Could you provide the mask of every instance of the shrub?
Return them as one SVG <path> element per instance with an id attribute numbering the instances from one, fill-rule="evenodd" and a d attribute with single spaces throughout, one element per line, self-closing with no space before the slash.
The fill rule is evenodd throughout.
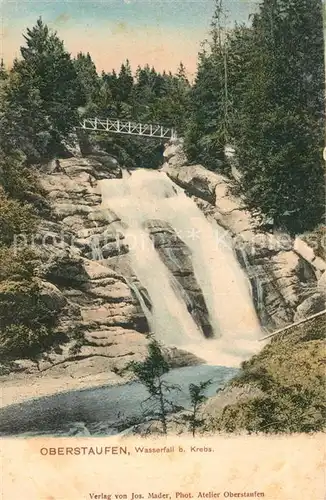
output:
<path id="1" fill-rule="evenodd" d="M 5 154 L 0 150 L 0 184 L 2 187 L 4 192 L 7 196 L 24 204 L 27 202 L 32 205 L 35 211 L 44 215 L 49 215 L 50 209 L 48 202 L 45 198 L 45 194 L 38 182 L 35 169 L 26 166 L 25 157 L 17 152 L 12 152 L 9 154 Z"/>
<path id="2" fill-rule="evenodd" d="M 18 282 L 5 281 L 0 284 L 0 324 L 5 327 L 15 324 L 23 324 L 31 328 L 39 328 L 45 325 L 49 327 L 53 325 L 56 315 L 56 311 L 51 310 L 46 304 L 42 297 L 38 283 L 35 280 Z"/>
<path id="3" fill-rule="evenodd" d="M 45 350 L 55 341 L 54 330 L 57 323 L 58 314 L 58 310 L 51 309 L 42 295 L 40 287 L 36 279 L 28 276 L 32 268 L 26 270 L 19 262 L 14 262 L 17 267 L 16 278 L 22 277 L 22 274 L 29 278 L 22 281 L 13 281 L 3 280 L 0 284 L 0 353 L 3 359 L 7 361 L 19 357 L 26 358 L 35 356 L 37 353 Z"/>
<path id="4" fill-rule="evenodd" d="M 322 316 L 294 328 L 289 332 L 275 336 L 264 348 L 260 353 L 244 363 L 240 372 L 229 384 L 234 388 L 239 387 L 240 392 L 246 387 L 258 388 L 261 394 L 233 404 L 226 405 L 222 411 L 210 415 L 211 419 L 209 430 L 232 432 L 242 431 L 253 432 L 277 433 L 312 432 L 322 431 L 326 425 L 326 409 L 324 401 L 324 396 L 326 385 L 324 362 L 325 346 L 324 341 L 326 328 L 325 317 Z"/>
<path id="5" fill-rule="evenodd" d="M 3 189 L 0 186 L 0 245 L 9 245 L 13 243 L 15 236 L 24 233 L 28 234 L 32 233 L 36 226 L 37 219 L 36 218 L 34 209 L 30 205 L 21 203 L 15 200 L 8 198 Z"/>
<path id="6" fill-rule="evenodd" d="M 13 281 L 32 280 L 34 276 L 36 263 L 36 258 L 33 252 L 29 249 L 20 250 L 15 253 L 12 248 L 4 247 L 0 247 L 0 282 L 7 280 Z"/>
<path id="7" fill-rule="evenodd" d="M 53 331 L 43 326 L 36 329 L 34 327 L 33 329 L 23 324 L 11 324 L 0 330 L 0 355 L 7 360 L 20 358 L 33 357 L 40 351 L 49 346 L 53 341 Z"/>

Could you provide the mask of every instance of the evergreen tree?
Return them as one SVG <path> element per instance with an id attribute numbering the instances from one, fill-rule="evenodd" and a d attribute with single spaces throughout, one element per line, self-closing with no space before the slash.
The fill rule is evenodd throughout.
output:
<path id="1" fill-rule="evenodd" d="M 221 18 L 223 14 L 221 0 L 216 0 L 215 10 L 211 26 L 211 41 L 204 44 L 199 56 L 197 74 L 190 96 L 191 110 L 185 144 L 187 154 L 190 160 L 202 163 L 210 170 L 225 170 L 224 155 L 224 148 L 227 141 L 225 125 L 225 71 L 224 50 L 225 38 L 223 31 Z"/>
<path id="2" fill-rule="evenodd" d="M 40 18 L 32 29 L 27 29 L 27 33 L 24 37 L 26 42 L 25 46 L 21 48 L 21 60 L 15 60 L 12 71 L 12 87 L 9 91 L 9 113 L 16 113 L 16 117 L 19 122 L 17 126 L 20 130 L 24 130 L 27 121 L 27 126 L 30 130 L 31 149 L 35 148 L 39 155 L 44 155 L 44 146 L 50 155 L 58 146 L 62 138 L 66 137 L 78 122 L 77 108 L 82 102 L 82 96 L 73 62 L 69 54 L 65 51 L 63 43 L 57 36 L 55 32 L 51 32 Z M 47 137 L 45 141 L 41 141 L 41 145 L 33 139 L 34 134 L 39 134 L 38 128 L 42 130 Z M 15 129 L 15 122 L 8 116 L 7 120 Z M 12 134 L 18 138 L 17 131 L 13 130 Z M 21 112 L 22 118 L 18 119 Z"/>
<path id="3" fill-rule="evenodd" d="M 169 372 L 171 368 L 169 364 L 164 358 L 160 344 L 155 340 L 153 339 L 148 346 L 148 356 L 143 362 L 131 362 L 128 368 L 135 374 L 138 379 L 147 389 L 151 397 L 147 401 L 152 403 L 152 411 L 155 416 L 157 414 L 162 425 L 163 434 L 167 434 L 167 416 L 169 411 L 174 408 L 168 397 L 169 392 L 179 388 L 175 385 L 169 384 L 164 380 L 164 376 Z"/>
<path id="4" fill-rule="evenodd" d="M 191 109 L 190 118 L 185 142 L 186 150 L 189 160 L 199 162 L 211 170 L 218 170 L 223 167 L 224 151 L 223 122 L 223 77 L 222 68 L 223 60 L 219 50 L 215 52 L 210 52 L 202 51 L 199 57 L 198 69 L 194 85 L 190 93 Z"/>
<path id="5" fill-rule="evenodd" d="M 189 390 L 191 405 L 192 407 L 188 414 L 183 415 L 183 421 L 187 423 L 189 430 L 195 438 L 197 430 L 201 428 L 205 424 L 205 419 L 199 417 L 199 413 L 202 406 L 208 398 L 205 395 L 205 391 L 213 381 L 209 380 L 208 381 L 202 382 L 198 385 L 194 384 L 189 384 Z"/>
<path id="6" fill-rule="evenodd" d="M 238 76 L 233 103 L 233 128 L 240 166 L 243 174 L 241 187 L 249 207 L 256 214 L 273 218 L 275 226 L 284 228 L 294 233 L 313 228 L 321 219 L 324 208 L 324 190 L 322 157 L 323 135 L 323 93 L 324 81 L 322 15 L 322 0 L 275 0 L 269 1 L 265 0 L 254 18 L 250 36 L 243 30 L 242 42 L 247 52 L 241 59 L 246 62 L 245 69 Z"/>
<path id="7" fill-rule="evenodd" d="M 100 80 L 97 73 L 96 67 L 89 53 L 85 54 L 80 52 L 74 61 L 74 65 L 79 83 L 79 85 L 82 91 L 83 99 L 83 103 L 86 107 L 85 113 L 96 111 L 94 108 L 98 102 L 99 98 L 100 86 Z"/>
<path id="8" fill-rule="evenodd" d="M 3 111 L 0 119 L 2 127 L 2 131 L 0 137 L 0 146 L 8 155 L 18 150 L 22 151 L 30 162 L 37 162 L 48 153 L 52 142 L 51 129 L 51 124 L 49 118 L 44 111 L 43 100 L 41 99 L 40 92 L 33 84 L 32 80 L 25 77 L 18 72 L 11 72 L 9 78 L 2 106 Z"/>
<path id="9" fill-rule="evenodd" d="M 177 71 L 177 77 L 183 81 L 186 83 L 184 84 L 189 84 L 186 72 L 186 69 L 182 61 L 181 61 Z"/>
<path id="10" fill-rule="evenodd" d="M 0 82 L 7 79 L 8 75 L 8 74 L 5 67 L 3 59 L 1 59 L 0 64 Z"/>
<path id="11" fill-rule="evenodd" d="M 126 63 L 122 64 L 119 72 L 117 85 L 118 85 L 118 101 L 127 103 L 130 101 L 134 82 L 129 61 L 127 59 Z"/>

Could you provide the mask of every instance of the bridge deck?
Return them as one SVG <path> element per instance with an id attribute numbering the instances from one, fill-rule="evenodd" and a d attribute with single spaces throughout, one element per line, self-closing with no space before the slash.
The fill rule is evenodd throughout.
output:
<path id="1" fill-rule="evenodd" d="M 91 118 L 84 118 L 81 122 L 79 128 L 86 130 L 97 131 L 102 131 L 119 134 L 133 135 L 140 136 L 163 139 L 175 139 L 177 136 L 175 129 L 159 125 L 138 123 L 130 121 L 122 121 L 124 120 L 105 118 L 107 119 Z"/>

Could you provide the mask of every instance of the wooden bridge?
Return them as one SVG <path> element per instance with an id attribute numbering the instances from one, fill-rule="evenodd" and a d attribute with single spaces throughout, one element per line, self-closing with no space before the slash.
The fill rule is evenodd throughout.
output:
<path id="1" fill-rule="evenodd" d="M 109 118 L 102 119 L 98 118 L 84 118 L 81 122 L 79 128 L 84 130 L 113 133 L 118 134 L 132 135 L 146 137 L 161 139 L 175 139 L 177 136 L 175 129 L 166 127 L 160 125 L 139 123 L 135 122 Z"/>

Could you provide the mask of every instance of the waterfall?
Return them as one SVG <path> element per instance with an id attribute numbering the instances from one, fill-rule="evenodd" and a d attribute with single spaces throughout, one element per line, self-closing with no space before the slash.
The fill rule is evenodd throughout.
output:
<path id="1" fill-rule="evenodd" d="M 132 269 L 137 279 L 147 291 L 152 305 L 150 309 L 140 301 L 155 337 L 167 345 L 179 347 L 192 353 L 212 364 L 219 365 L 235 366 L 258 350 L 258 339 L 261 334 L 260 326 L 255 311 L 247 278 L 236 258 L 229 235 L 217 224 L 213 224 L 208 221 L 194 202 L 162 172 L 140 169 L 121 179 L 105 180 L 100 181 L 102 196 L 102 207 L 111 209 L 120 217 L 122 224 L 119 230 L 124 233 L 125 241 L 129 247 L 129 257 Z M 184 293 L 181 293 L 179 284 L 157 252 L 145 224 L 152 220 L 159 220 L 169 224 L 177 235 L 190 250 L 194 274 L 205 300 L 214 335 L 212 339 L 205 338 L 188 310 Z"/>

